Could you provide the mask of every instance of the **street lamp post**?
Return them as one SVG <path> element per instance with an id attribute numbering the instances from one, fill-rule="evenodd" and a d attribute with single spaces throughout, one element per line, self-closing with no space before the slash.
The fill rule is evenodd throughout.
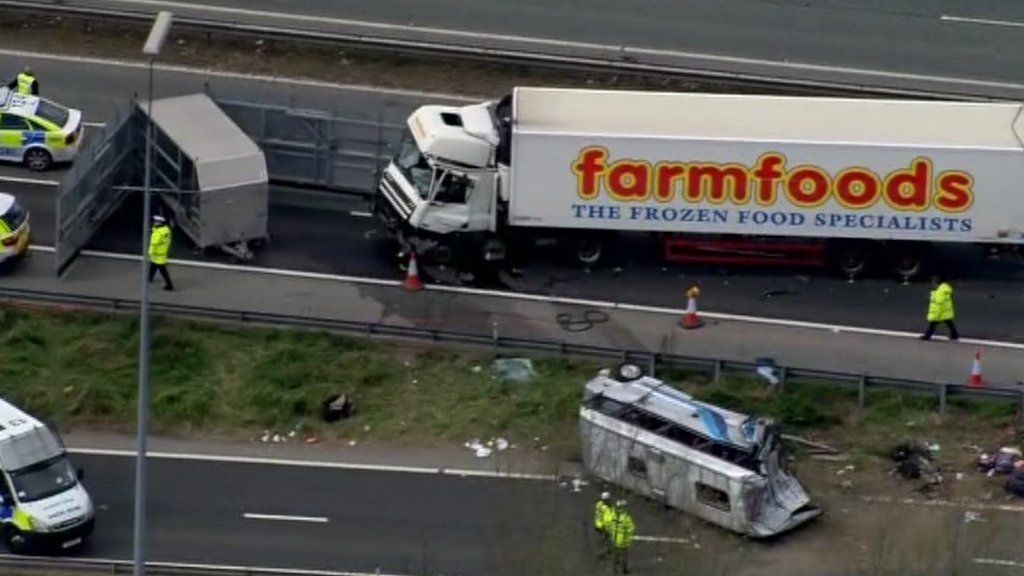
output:
<path id="1" fill-rule="evenodd" d="M 133 576 L 145 576 L 146 499 L 146 461 L 149 391 L 149 359 L 150 347 L 149 286 L 148 278 L 149 268 L 148 248 L 150 231 L 151 207 L 151 151 L 153 135 L 152 107 L 153 95 L 153 64 L 167 37 L 172 22 L 172 13 L 163 10 L 157 15 L 143 49 L 143 53 L 148 57 L 149 71 L 147 103 L 147 119 L 144 170 L 143 197 L 143 216 L 141 280 L 139 367 L 137 431 L 137 446 L 134 505 L 133 556 Z"/>

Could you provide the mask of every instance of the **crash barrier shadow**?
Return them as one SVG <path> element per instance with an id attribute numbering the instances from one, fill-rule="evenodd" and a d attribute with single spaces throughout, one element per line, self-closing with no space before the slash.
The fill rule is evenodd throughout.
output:
<path id="1" fill-rule="evenodd" d="M 490 348 L 496 356 L 500 352 L 538 352 L 566 357 L 592 358 L 640 364 L 653 377 L 659 369 L 665 368 L 707 373 L 713 382 L 719 382 L 728 374 L 754 374 L 764 367 L 764 363 L 691 356 L 642 350 L 631 350 L 555 340 L 502 336 L 496 322 L 489 333 L 475 333 L 377 323 L 176 304 L 150 302 L 152 313 L 256 325 L 315 329 L 373 338 L 400 339 Z M 983 388 L 954 383 L 925 381 L 905 378 L 777 365 L 772 363 L 772 384 L 781 392 L 787 385 L 797 381 L 822 382 L 848 387 L 857 391 L 859 407 L 864 408 L 868 391 L 873 389 L 890 390 L 936 395 L 939 413 L 945 413 L 950 398 L 960 397 L 974 400 L 999 399 L 1014 402 L 1019 413 L 1024 413 L 1024 387 L 993 383 Z M 85 308 L 111 312 L 126 312 L 139 310 L 138 300 L 68 294 L 11 288 L 0 288 L 0 300 L 5 301 Z"/>

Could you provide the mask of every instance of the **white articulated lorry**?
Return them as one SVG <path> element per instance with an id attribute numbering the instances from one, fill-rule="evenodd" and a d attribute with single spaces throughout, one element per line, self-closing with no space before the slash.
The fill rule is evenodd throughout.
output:
<path id="1" fill-rule="evenodd" d="M 1024 243 L 1024 109 L 1019 103 L 979 103 L 519 88 L 502 100 L 461 107 L 426 105 L 412 113 L 400 152 L 382 173 L 374 209 L 401 244 L 434 261 L 499 262 L 517 250 L 557 243 L 582 263 L 593 264 L 625 235 L 641 232 L 656 241 L 666 260 L 690 262 L 832 264 L 845 275 L 858 275 L 877 265 L 907 278 L 918 274 L 931 247 L 962 243 L 1019 254 Z"/>

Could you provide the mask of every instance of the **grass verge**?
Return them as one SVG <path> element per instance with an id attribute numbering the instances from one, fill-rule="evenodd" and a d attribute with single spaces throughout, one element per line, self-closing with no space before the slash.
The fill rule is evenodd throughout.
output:
<path id="1" fill-rule="evenodd" d="M 350 438 L 422 445 L 460 443 L 471 438 L 502 436 L 526 446 L 538 440 L 562 457 L 576 454 L 576 413 L 583 384 L 603 365 L 595 362 L 545 357 L 532 358 L 538 376 L 522 385 L 492 377 L 490 353 L 362 340 L 308 331 L 231 326 L 161 317 L 154 318 L 151 378 L 154 431 L 165 434 L 252 437 L 267 429 L 286 432 L 295 428 L 328 439 Z M 134 427 L 138 337 L 135 317 L 84 312 L 56 312 L 7 307 L 0 310 L 0 395 L 67 428 L 81 427 L 131 431 Z M 884 458 L 891 444 L 904 438 L 921 438 L 952 447 L 972 443 L 986 445 L 1016 441 L 1016 418 L 1013 403 L 951 401 L 944 417 L 937 416 L 933 396 L 870 391 L 865 409 L 857 409 L 855 391 L 821 383 L 791 383 L 780 393 L 751 378 L 735 375 L 715 384 L 702 374 L 667 372 L 661 376 L 701 399 L 743 412 L 775 416 L 787 431 L 837 445 L 856 461 Z M 354 418 L 327 425 L 318 418 L 321 401 L 338 391 L 352 395 L 358 409 Z"/>

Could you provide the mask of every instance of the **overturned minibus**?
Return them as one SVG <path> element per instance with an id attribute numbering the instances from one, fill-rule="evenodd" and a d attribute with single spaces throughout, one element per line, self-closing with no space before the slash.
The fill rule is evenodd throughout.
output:
<path id="1" fill-rule="evenodd" d="M 580 412 L 580 431 L 584 465 L 588 474 L 733 531 L 759 539 L 781 534 L 820 516 L 821 510 L 810 503 L 810 498 L 796 478 L 786 470 L 779 429 L 773 420 L 748 416 L 703 403 L 657 379 L 644 375 L 638 366 L 624 363 L 613 372 L 605 369 L 586 385 Z"/>

